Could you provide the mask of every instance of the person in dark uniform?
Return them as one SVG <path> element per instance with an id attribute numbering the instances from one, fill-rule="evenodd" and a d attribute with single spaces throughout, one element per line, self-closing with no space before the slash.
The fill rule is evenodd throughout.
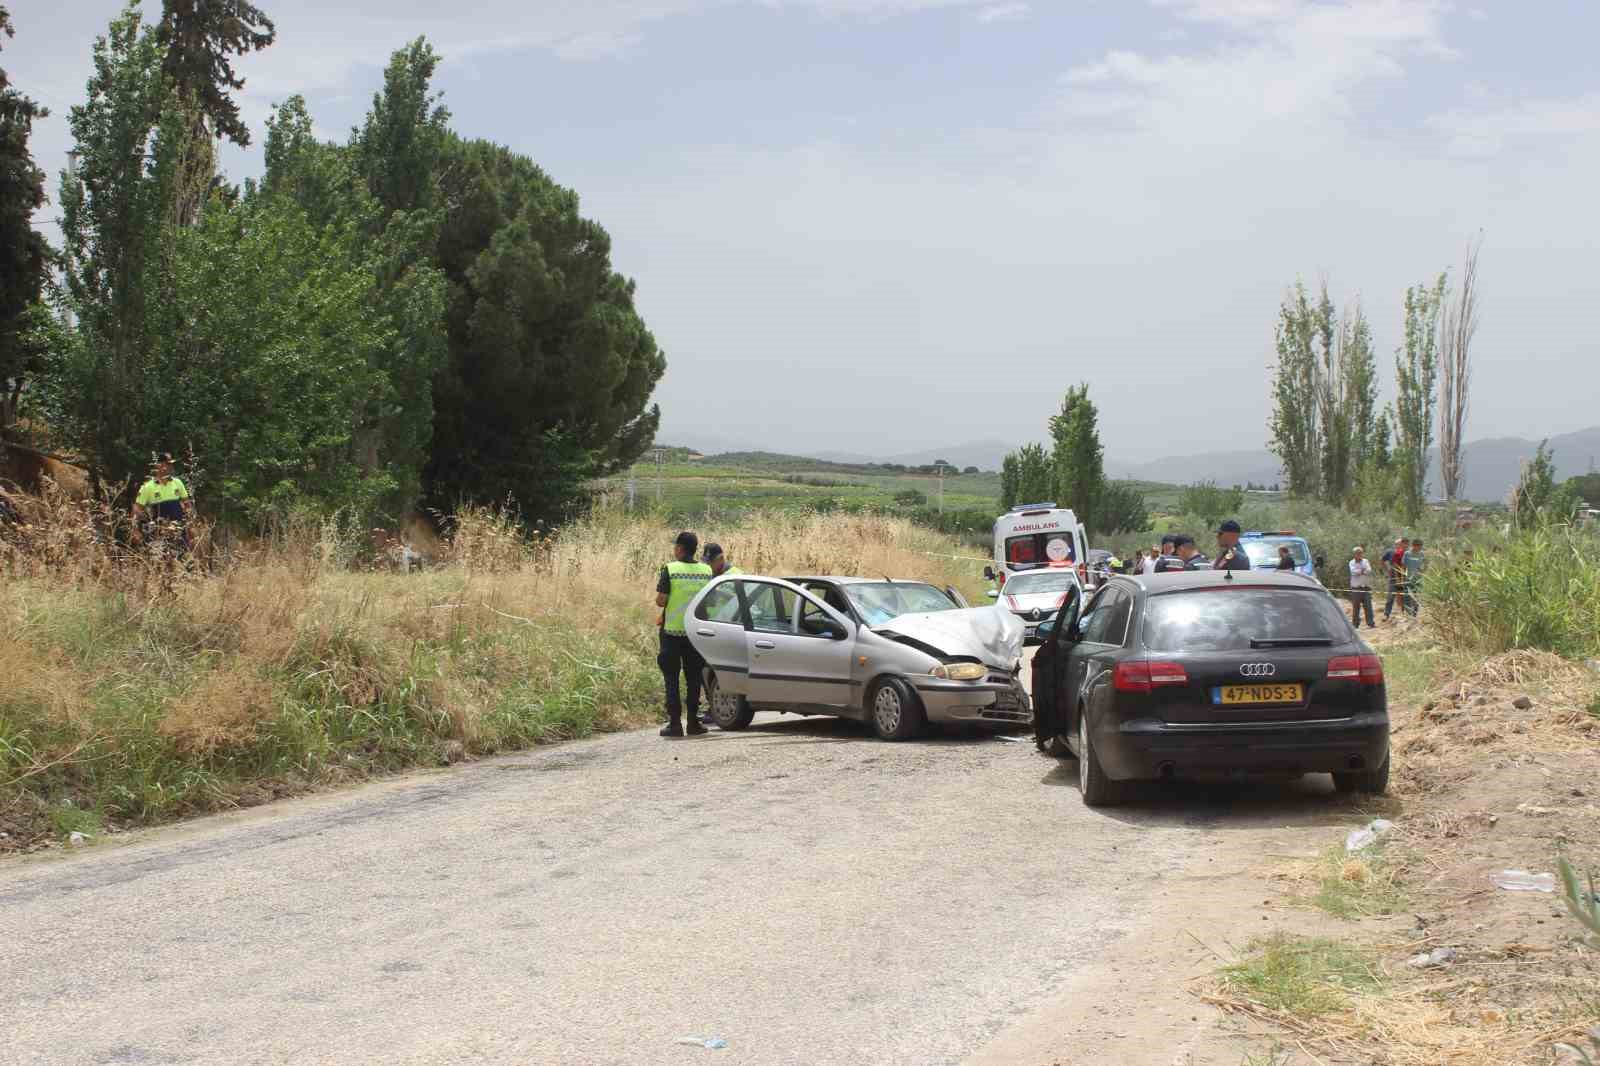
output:
<path id="1" fill-rule="evenodd" d="M 1279 548 L 1279 558 L 1276 569 L 1280 571 L 1290 571 L 1295 570 L 1295 563 L 1287 545 L 1281 545 Z"/>
<path id="2" fill-rule="evenodd" d="M 1210 561 L 1204 554 L 1199 552 L 1193 537 L 1186 534 L 1175 534 L 1170 538 L 1174 548 L 1174 554 L 1164 555 L 1156 562 L 1155 573 L 1161 573 L 1210 568 Z"/>
<path id="3" fill-rule="evenodd" d="M 1239 545 L 1241 527 L 1237 521 L 1230 519 L 1221 523 L 1217 532 L 1218 558 L 1210 564 L 1212 569 L 1239 571 L 1250 570 L 1251 566 L 1248 556 Z"/>
<path id="4" fill-rule="evenodd" d="M 668 723 L 659 733 L 664 737 L 705 734 L 707 730 L 698 717 L 705 663 L 686 635 L 686 615 L 689 602 L 713 579 L 712 567 L 693 561 L 699 545 L 696 534 L 685 531 L 678 535 L 674 544 L 674 561 L 662 567 L 656 588 L 656 605 L 661 608 L 659 666 L 663 675 Z M 685 715 L 680 694 L 680 673 L 687 685 L 688 708 Z"/>

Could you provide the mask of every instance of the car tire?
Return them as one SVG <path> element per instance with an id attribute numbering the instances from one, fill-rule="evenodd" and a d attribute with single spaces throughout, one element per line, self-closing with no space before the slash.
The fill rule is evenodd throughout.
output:
<path id="1" fill-rule="evenodd" d="M 1086 712 L 1080 708 L 1078 733 L 1079 781 L 1081 797 L 1085 805 L 1092 808 L 1115 806 L 1122 801 L 1124 794 L 1123 784 L 1106 776 L 1093 748 Z"/>
<path id="2" fill-rule="evenodd" d="M 722 693 L 714 672 L 708 672 L 707 687 L 707 701 L 711 721 L 724 731 L 742 731 L 751 724 L 755 712 L 745 696 Z"/>
<path id="3" fill-rule="evenodd" d="M 1379 767 L 1371 771 L 1343 772 L 1334 772 L 1332 776 L 1336 792 L 1343 794 L 1358 793 L 1376 795 L 1383 795 L 1387 789 L 1390 767 L 1390 760 L 1387 755 Z"/>
<path id="4" fill-rule="evenodd" d="M 869 722 L 877 736 L 886 741 L 900 741 L 914 738 L 922 732 L 926 722 L 925 713 L 915 693 L 906 682 L 898 678 L 884 678 L 869 690 L 866 707 Z"/>

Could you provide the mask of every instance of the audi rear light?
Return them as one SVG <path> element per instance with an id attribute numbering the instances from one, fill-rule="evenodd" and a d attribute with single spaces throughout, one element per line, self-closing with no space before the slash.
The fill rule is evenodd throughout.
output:
<path id="1" fill-rule="evenodd" d="M 1334 657 L 1328 661 L 1327 678 L 1331 680 L 1356 680 L 1361 684 L 1367 686 L 1376 686 L 1384 683 L 1385 678 L 1381 661 L 1376 655 Z"/>
<path id="2" fill-rule="evenodd" d="M 1150 680 L 1152 687 L 1186 686 L 1189 681 L 1185 668 L 1179 663 L 1157 661 L 1149 663 Z"/>
<path id="3" fill-rule="evenodd" d="M 1113 680 L 1115 690 L 1120 692 L 1147 693 L 1152 690 L 1150 664 L 1142 660 L 1120 662 L 1115 666 Z"/>
<path id="4" fill-rule="evenodd" d="M 1118 663 L 1114 669 L 1113 680 L 1114 687 L 1118 692 L 1147 693 L 1156 688 L 1188 685 L 1189 680 L 1185 669 L 1180 663 L 1140 660 L 1131 660 Z"/>

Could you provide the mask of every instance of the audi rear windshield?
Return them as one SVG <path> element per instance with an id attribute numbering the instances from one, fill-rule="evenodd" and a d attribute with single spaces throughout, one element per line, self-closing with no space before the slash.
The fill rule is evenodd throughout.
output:
<path id="1" fill-rule="evenodd" d="M 1238 587 L 1211 587 L 1154 595 L 1146 603 L 1143 626 L 1144 647 L 1150 652 L 1248 652 L 1266 642 L 1295 642 L 1343 644 L 1352 640 L 1348 622 L 1324 591 L 1242 586 Z"/>

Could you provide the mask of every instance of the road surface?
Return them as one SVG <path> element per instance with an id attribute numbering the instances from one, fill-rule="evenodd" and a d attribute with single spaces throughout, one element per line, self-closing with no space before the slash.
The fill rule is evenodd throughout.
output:
<path id="1" fill-rule="evenodd" d="M 1157 893 L 1216 858 L 1237 800 L 1185 797 L 1119 812 L 1088 812 L 1076 791 L 1075 765 L 1038 754 L 1032 744 L 966 734 L 889 745 L 853 723 L 760 716 L 749 732 L 667 742 L 648 732 L 616 735 L 193 823 L 53 858 L 0 862 L 0 1058 L 7 1063 L 318 1063 L 959 1064 L 1034 1010 L 1136 924 Z M 1321 809 L 1315 785 L 1253 801 L 1264 820 Z M 688 1036 L 724 1038 L 718 1052 L 677 1043 Z"/>

